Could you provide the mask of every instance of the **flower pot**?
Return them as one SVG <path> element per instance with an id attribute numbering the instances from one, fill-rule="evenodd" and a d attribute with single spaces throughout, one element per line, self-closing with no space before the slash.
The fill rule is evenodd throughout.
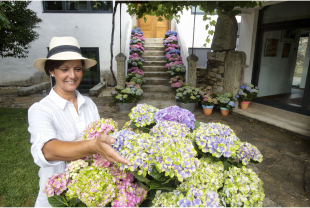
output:
<path id="1" fill-rule="evenodd" d="M 240 108 L 244 110 L 246 110 L 248 107 L 250 103 L 250 101 L 242 101 L 240 104 Z"/>
<path id="2" fill-rule="evenodd" d="M 188 110 L 192 112 L 192 114 L 195 110 L 197 105 L 197 103 L 181 103 L 179 102 L 178 104 L 180 108 L 183 108 Z"/>
<path id="3" fill-rule="evenodd" d="M 220 106 L 221 113 L 223 116 L 227 116 L 229 114 L 229 110 L 227 108 L 221 107 Z"/>
<path id="4" fill-rule="evenodd" d="M 202 105 L 204 114 L 207 115 L 211 115 L 213 110 L 214 106 L 206 106 Z"/>
<path id="5" fill-rule="evenodd" d="M 136 106 L 136 103 L 117 103 L 117 105 L 119 112 L 131 112 L 131 109 Z"/>

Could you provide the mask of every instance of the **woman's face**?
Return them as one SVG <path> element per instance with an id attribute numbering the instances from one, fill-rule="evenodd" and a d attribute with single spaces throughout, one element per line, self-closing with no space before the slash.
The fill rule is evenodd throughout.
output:
<path id="1" fill-rule="evenodd" d="M 83 76 L 83 68 L 81 60 L 70 60 L 65 62 L 58 68 L 54 69 L 54 71 L 50 72 L 54 77 L 56 82 L 55 88 L 58 90 L 69 92 L 75 91 L 75 90 L 78 86 L 80 83 Z"/>

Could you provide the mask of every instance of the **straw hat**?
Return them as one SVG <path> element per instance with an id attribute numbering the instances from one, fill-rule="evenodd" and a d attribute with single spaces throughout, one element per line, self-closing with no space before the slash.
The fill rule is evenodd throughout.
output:
<path id="1" fill-rule="evenodd" d="M 50 49 L 48 53 L 47 58 L 42 58 L 38 59 L 33 62 L 33 66 L 39 70 L 45 72 L 44 67 L 45 69 L 45 62 L 48 60 L 84 60 L 85 64 L 85 68 L 89 68 L 97 64 L 97 61 L 95 60 L 82 57 L 82 55 L 78 41 L 75 38 L 71 37 L 53 37 L 50 42 L 49 49 Z"/>

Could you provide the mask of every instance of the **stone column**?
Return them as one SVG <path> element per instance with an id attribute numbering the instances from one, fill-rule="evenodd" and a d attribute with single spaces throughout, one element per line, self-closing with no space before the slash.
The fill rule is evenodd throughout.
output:
<path id="1" fill-rule="evenodd" d="M 192 87 L 196 87 L 197 82 L 197 78 L 196 74 L 197 68 L 198 57 L 194 54 L 192 54 L 187 57 L 188 64 L 187 79 L 187 83 Z"/>
<path id="2" fill-rule="evenodd" d="M 239 88 L 243 83 L 244 79 L 244 71 L 246 60 L 246 56 L 245 52 L 241 51 L 229 51 L 227 54 L 225 61 L 225 67 L 224 78 L 225 76 L 224 83 L 224 92 L 228 92 L 235 96 Z M 238 106 L 238 102 L 236 102 L 236 109 Z"/>
<path id="3" fill-rule="evenodd" d="M 126 67 L 125 66 L 127 57 L 126 59 L 126 57 L 123 53 L 119 53 L 115 58 L 117 62 L 117 85 L 124 87 L 125 87 L 126 78 L 125 76 L 126 72 L 125 71 Z"/>

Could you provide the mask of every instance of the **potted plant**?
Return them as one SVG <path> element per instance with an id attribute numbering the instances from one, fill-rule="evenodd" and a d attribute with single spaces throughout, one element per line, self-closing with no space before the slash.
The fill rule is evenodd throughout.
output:
<path id="1" fill-rule="evenodd" d="M 203 111 L 205 115 L 211 115 L 214 107 L 214 105 L 218 103 L 216 97 L 215 93 L 214 93 L 210 90 L 208 90 L 207 93 L 205 93 L 203 97 L 202 102 Z"/>
<path id="2" fill-rule="evenodd" d="M 138 86 L 130 85 L 128 87 L 124 88 L 123 87 L 118 85 L 118 86 L 115 87 L 115 91 L 112 91 L 111 94 L 112 97 L 114 102 L 117 103 L 118 108 L 120 112 L 130 112 L 133 107 L 135 107 L 137 100 L 141 98 L 143 93 L 143 91 L 140 87 L 138 84 Z"/>
<path id="3" fill-rule="evenodd" d="M 256 98 L 259 90 L 258 86 L 254 87 L 254 85 L 253 84 L 245 83 L 244 84 L 240 86 L 240 88 L 237 93 L 237 95 L 235 97 L 239 100 L 241 109 L 246 110 L 248 108 L 250 101 L 251 101 Z"/>
<path id="4" fill-rule="evenodd" d="M 236 107 L 235 106 L 235 104 L 233 100 L 234 100 L 233 97 L 231 93 L 226 93 L 218 95 L 217 99 L 218 105 L 221 110 L 221 114 L 224 116 L 226 116 L 230 113 L 228 112 L 232 112 L 232 108 Z"/>
<path id="5" fill-rule="evenodd" d="M 176 76 L 172 78 L 171 78 L 169 82 L 170 85 L 171 83 L 171 87 L 175 93 L 177 89 L 181 87 L 185 84 L 185 78 L 181 76 Z"/>
<path id="6" fill-rule="evenodd" d="M 142 75 L 131 72 L 132 73 L 127 74 L 126 81 L 129 82 L 135 82 L 135 83 L 140 85 L 140 88 L 146 81 L 143 77 Z"/>
<path id="7" fill-rule="evenodd" d="M 178 103 L 179 103 L 179 107 L 184 108 L 192 112 L 194 112 L 196 108 L 197 104 L 197 103 L 201 101 L 203 95 L 204 95 L 203 91 L 200 90 L 202 89 L 191 87 L 187 84 L 186 84 L 183 86 L 176 90 L 176 95 L 175 97 Z"/>

